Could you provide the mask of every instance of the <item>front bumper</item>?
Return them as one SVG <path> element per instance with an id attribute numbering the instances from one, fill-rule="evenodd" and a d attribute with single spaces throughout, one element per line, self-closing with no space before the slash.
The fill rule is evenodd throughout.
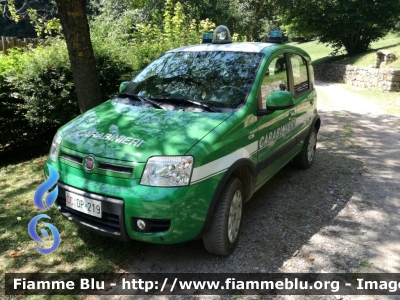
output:
<path id="1" fill-rule="evenodd" d="M 125 227 L 124 214 L 124 201 L 120 199 L 102 196 L 75 188 L 67 185 L 61 182 L 57 183 L 59 192 L 57 200 L 58 205 L 60 206 L 62 215 L 77 224 L 94 231 L 100 234 L 124 241 L 129 241 L 130 239 Z M 97 200 L 102 202 L 102 218 L 98 218 L 75 210 L 66 206 L 65 192 L 67 191 L 74 193 L 78 195 Z"/>
<path id="2" fill-rule="evenodd" d="M 137 240 L 153 243 L 167 244 L 183 242 L 197 237 L 202 229 L 208 212 L 209 205 L 218 184 L 220 175 L 190 186 L 176 187 L 157 187 L 143 186 L 135 179 L 130 179 L 127 185 L 127 179 L 113 180 L 108 183 L 103 176 L 102 182 L 95 180 L 97 175 L 87 175 L 78 170 L 59 170 L 60 180 L 58 184 L 59 188 L 58 204 L 64 217 L 70 219 L 77 224 L 100 234 L 124 241 Z M 76 194 L 102 202 L 102 219 L 75 210 L 66 206 L 65 191 L 69 191 Z M 140 231 L 135 223 L 138 218 L 143 219 L 150 225 L 151 230 Z M 56 163 L 52 166 L 57 167 Z"/>

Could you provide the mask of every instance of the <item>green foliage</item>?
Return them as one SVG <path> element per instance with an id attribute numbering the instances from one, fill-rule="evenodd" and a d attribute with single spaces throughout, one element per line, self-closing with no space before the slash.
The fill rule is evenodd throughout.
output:
<path id="1" fill-rule="evenodd" d="M 102 43 L 97 38 L 93 44 L 97 67 L 99 74 L 99 79 L 104 102 L 114 96 L 118 91 L 119 86 L 122 81 L 126 81 L 132 79 L 134 72 L 131 60 L 127 59 L 127 47 L 120 47 L 117 45 L 109 43 Z"/>
<path id="2" fill-rule="evenodd" d="M 11 50 L 10 55 L 0 57 L 0 80 L 2 84 L 0 88 L 0 146 L 11 142 L 17 143 L 24 139 L 53 134 L 57 128 L 66 123 L 79 114 L 79 112 L 67 50 L 64 41 L 57 39 L 48 40 L 48 45 L 42 45 L 37 48 L 26 51 Z M 94 43 L 94 48 L 104 101 L 117 93 L 120 82 L 132 77 L 133 71 L 130 62 L 123 58 L 123 49 L 119 49 L 107 44 Z"/>
<path id="3" fill-rule="evenodd" d="M 24 116 L 26 110 L 22 108 L 23 100 L 19 98 L 12 94 L 10 89 L 10 85 L 6 78 L 0 73 L 0 82 L 3 82 L 2 87 L 0 91 L 0 145 L 5 145 L 12 142 L 18 142 L 23 139 L 26 132 L 30 130 L 30 127 L 28 121 Z"/>
<path id="4" fill-rule="evenodd" d="M 183 7 L 179 2 L 174 5 L 171 0 L 166 0 L 165 10 L 163 16 L 162 23 L 155 15 L 152 23 L 144 24 L 136 24 L 136 31 L 132 36 L 133 38 L 131 43 L 134 57 L 135 57 L 134 70 L 140 70 L 157 57 L 166 51 L 181 46 L 201 43 L 202 34 L 206 32 L 212 32 L 216 25 L 207 19 L 199 22 L 195 20 L 189 20 L 183 11 Z"/>
<path id="5" fill-rule="evenodd" d="M 60 34 L 62 27 L 61 29 L 61 24 L 59 19 L 54 17 L 52 18 L 39 17 L 37 10 L 31 8 L 26 11 L 29 15 L 31 24 L 33 24 L 36 32 L 38 36 L 47 35 L 56 35 Z"/>
<path id="6" fill-rule="evenodd" d="M 25 38 L 35 38 L 39 35 L 50 35 L 60 31 L 58 19 L 54 17 L 56 14 L 56 7 L 52 0 L 43 0 L 39 1 L 35 0 L 7 0 L 4 5 L 0 5 L 0 8 L 3 13 L 0 16 L 0 35 L 7 36 L 15 36 L 20 39 Z"/>
<path id="7" fill-rule="evenodd" d="M 1 144 L 18 141 L 25 136 L 26 138 L 45 134 L 64 124 L 79 113 L 77 102 L 73 87 L 72 76 L 69 66 L 69 62 L 64 43 L 55 40 L 50 47 L 43 45 L 29 51 L 21 52 L 13 51 L 0 66 L 0 75 L 4 84 L 0 88 L 1 95 L 0 100 L 2 111 L 0 118 L 7 122 L 7 127 L 1 128 Z"/>
<path id="8" fill-rule="evenodd" d="M 92 3 L 92 9 L 96 11 L 97 15 L 90 17 L 90 26 L 92 43 L 101 44 L 103 42 L 118 48 L 125 47 L 130 38 L 130 35 L 133 31 L 134 26 L 141 18 L 141 14 L 140 10 L 131 8 L 130 5 L 133 2 L 129 0 L 120 0 L 116 1 L 102 1 L 101 4 Z"/>
<path id="9" fill-rule="evenodd" d="M 291 32 L 308 37 L 314 35 L 323 43 L 330 44 L 337 53 L 343 46 L 349 55 L 367 50 L 372 42 L 386 35 L 390 29 L 394 28 L 400 14 L 400 0 L 383 1 L 371 0 L 322 0 L 317 3 L 313 1 L 307 1 L 295 0 L 284 2 L 283 0 L 282 5 L 287 5 L 284 21 L 285 24 L 290 24 L 290 28 Z"/>
<path id="10" fill-rule="evenodd" d="M 20 51 L 11 49 L 8 56 L 0 55 L 0 82 L 2 83 L 0 87 L 0 145 L 4 145 L 11 142 L 17 142 L 23 139 L 25 134 L 30 128 L 28 121 L 24 116 L 26 111 L 23 107 L 23 100 L 14 93 L 13 92 L 13 79 L 7 76 L 6 71 L 11 68 L 19 69 L 22 64 Z"/>
<path id="11" fill-rule="evenodd" d="M 188 17 L 190 19 L 196 19 L 203 20 L 207 18 L 217 25 L 226 25 L 231 31 L 231 35 L 235 34 L 239 40 L 243 40 L 245 36 L 248 40 L 252 40 L 255 38 L 261 38 L 266 32 L 265 28 L 274 15 L 274 0 L 267 1 L 251 0 L 186 0 L 182 2 L 184 12 Z"/>
<path id="12" fill-rule="evenodd" d="M 110 2 L 103 2 L 95 7 L 99 14 L 90 21 L 92 43 L 94 47 L 95 54 L 99 64 L 100 78 L 116 78 L 121 81 L 131 80 L 135 74 L 160 55 L 169 50 L 181 46 L 200 43 L 204 32 L 212 32 L 215 27 L 214 23 L 207 19 L 199 22 L 186 16 L 183 7 L 179 2 L 174 4 L 172 0 L 167 0 L 162 11 L 154 10 L 151 21 L 145 16 L 147 9 L 137 8 L 137 4 L 127 0 L 118 0 L 118 6 Z M 102 53 L 109 53 L 115 68 L 108 63 L 109 59 L 103 59 Z M 119 82 L 112 85 L 116 88 L 105 93 L 110 95 L 117 90 Z M 121 71 L 109 75 L 117 69 Z M 157 6 L 150 0 L 152 5 Z"/>

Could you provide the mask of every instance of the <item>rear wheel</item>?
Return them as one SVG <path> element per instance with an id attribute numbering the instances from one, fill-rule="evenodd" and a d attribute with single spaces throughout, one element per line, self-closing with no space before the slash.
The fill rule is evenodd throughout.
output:
<path id="1" fill-rule="evenodd" d="M 312 164 L 314 160 L 316 151 L 317 139 L 317 131 L 315 127 L 313 127 L 308 137 L 306 138 L 305 143 L 301 152 L 295 157 L 293 161 L 296 166 L 304 169 L 309 168 Z"/>
<path id="2" fill-rule="evenodd" d="M 237 244 L 240 229 L 243 201 L 243 190 L 242 185 L 239 179 L 235 177 L 231 177 L 226 184 L 221 194 L 212 218 L 210 227 L 203 238 L 203 240 L 206 250 L 214 254 L 226 256 L 232 253 Z"/>

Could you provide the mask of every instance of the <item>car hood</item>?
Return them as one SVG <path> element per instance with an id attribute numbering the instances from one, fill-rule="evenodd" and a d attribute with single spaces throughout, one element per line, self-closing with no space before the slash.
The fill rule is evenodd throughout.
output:
<path id="1" fill-rule="evenodd" d="M 128 105 L 110 100 L 75 119 L 61 128 L 60 133 L 63 139 L 62 146 L 82 153 L 113 159 L 138 162 L 146 162 L 150 156 L 159 155 L 183 155 L 200 140 L 216 127 L 232 115 L 232 112 L 221 113 L 203 112 L 193 112 L 174 110 L 165 110 L 150 108 L 145 108 Z"/>

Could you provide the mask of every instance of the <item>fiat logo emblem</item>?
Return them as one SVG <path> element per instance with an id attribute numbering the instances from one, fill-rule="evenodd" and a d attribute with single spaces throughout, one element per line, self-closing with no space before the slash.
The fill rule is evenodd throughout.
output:
<path id="1" fill-rule="evenodd" d="M 86 158 L 85 163 L 85 167 L 86 171 L 91 171 L 93 170 L 95 165 L 95 161 L 93 157 L 90 156 Z"/>

